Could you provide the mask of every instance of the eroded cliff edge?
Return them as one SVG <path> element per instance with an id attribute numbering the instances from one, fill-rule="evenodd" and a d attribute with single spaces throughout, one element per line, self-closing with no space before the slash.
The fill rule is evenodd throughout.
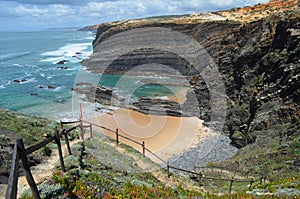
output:
<path id="1" fill-rule="evenodd" d="M 299 105 L 300 93 L 299 79 L 300 61 L 300 19 L 299 10 L 289 4 L 285 12 L 267 14 L 268 16 L 245 23 L 240 20 L 229 20 L 223 13 L 205 13 L 192 15 L 124 21 L 103 24 L 99 25 L 97 35 L 94 41 L 94 54 L 82 64 L 95 73 L 100 72 L 117 73 L 130 70 L 134 66 L 141 64 L 156 63 L 171 65 L 188 79 L 193 90 L 197 95 L 200 111 L 199 117 L 209 123 L 210 119 L 209 91 L 203 78 L 183 59 L 169 52 L 155 52 L 148 49 L 138 49 L 118 58 L 116 62 L 111 64 L 109 69 L 99 67 L 99 60 L 96 53 L 100 51 L 104 41 L 120 33 L 137 28 L 154 27 L 162 27 L 183 33 L 192 37 L 204 47 L 217 65 L 226 89 L 227 104 L 228 108 L 223 132 L 230 136 L 233 145 L 239 148 L 255 141 L 257 137 L 264 136 L 276 137 L 281 140 L 294 138 L 299 135 L 300 121 L 300 109 Z M 195 105 L 186 100 L 188 115 L 193 115 L 193 109 Z M 140 106 L 140 111 L 147 111 L 147 107 Z"/>

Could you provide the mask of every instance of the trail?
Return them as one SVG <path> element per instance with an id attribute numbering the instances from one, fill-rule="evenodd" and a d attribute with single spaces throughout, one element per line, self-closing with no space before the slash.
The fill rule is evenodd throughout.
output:
<path id="1" fill-rule="evenodd" d="M 38 185 L 41 184 L 47 180 L 52 177 L 53 172 L 57 166 L 60 166 L 58 151 L 58 149 L 52 149 L 52 152 L 50 156 L 45 158 L 41 163 L 35 166 L 30 167 L 31 171 L 32 174 L 36 184 Z M 22 194 L 25 189 L 29 189 L 29 187 L 25 176 L 22 176 L 18 178 L 18 189 L 17 198 L 19 198 Z M 65 144 L 63 145 L 62 146 L 63 156 L 64 156 L 68 155 L 67 150 L 67 145 Z M 72 146 L 81 141 L 82 140 L 75 140 L 70 142 L 70 146 Z"/>

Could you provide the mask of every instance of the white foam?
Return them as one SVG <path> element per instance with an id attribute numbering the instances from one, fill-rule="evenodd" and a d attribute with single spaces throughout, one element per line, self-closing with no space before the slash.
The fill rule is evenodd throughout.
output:
<path id="1" fill-rule="evenodd" d="M 75 44 L 69 44 L 65 46 L 60 48 L 59 50 L 42 53 L 43 56 L 62 56 L 62 55 L 66 56 L 71 57 L 75 55 L 76 57 L 76 52 L 80 52 L 87 49 L 91 44 L 92 43 L 79 43 Z"/>
<path id="2" fill-rule="evenodd" d="M 39 82 L 34 78 L 31 78 L 29 79 L 26 80 L 28 81 L 20 82 L 20 84 L 25 84 L 35 82 Z"/>
<path id="3" fill-rule="evenodd" d="M 48 62 L 57 63 L 57 62 L 65 59 L 65 57 L 63 56 L 59 56 L 61 57 L 54 57 L 46 58 L 39 61 L 42 62 Z"/>
<path id="4" fill-rule="evenodd" d="M 5 89 L 6 87 L 4 85 L 0 85 L 0 89 Z"/>
<path id="5" fill-rule="evenodd" d="M 94 40 L 96 38 L 93 36 L 88 36 L 90 37 L 86 37 L 85 39 Z"/>
<path id="6" fill-rule="evenodd" d="M 56 92 L 57 91 L 58 91 L 62 90 L 64 87 L 57 87 L 54 89 L 52 90 Z"/>

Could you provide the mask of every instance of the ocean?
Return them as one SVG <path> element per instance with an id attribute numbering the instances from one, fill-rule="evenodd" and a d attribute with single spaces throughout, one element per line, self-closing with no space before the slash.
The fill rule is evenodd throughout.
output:
<path id="1" fill-rule="evenodd" d="M 4 108 L 12 110 L 59 120 L 65 117 L 73 117 L 71 103 L 73 94 L 71 89 L 73 86 L 77 72 L 83 67 L 79 64 L 83 59 L 92 53 L 92 42 L 94 38 L 94 33 L 90 32 L 84 32 L 72 30 L 46 30 L 48 31 L 24 32 L 0 32 L 0 108 Z M 64 65 L 56 63 L 63 60 L 69 60 Z"/>
<path id="2" fill-rule="evenodd" d="M 123 96 L 130 95 L 134 99 L 141 97 L 163 97 L 174 94 L 170 89 L 160 85 L 144 84 L 141 80 L 150 78 L 144 77 L 121 76 L 125 83 L 118 84 L 118 87 L 113 87 L 115 81 L 121 78 L 117 75 L 103 75 L 99 79 L 99 75 L 95 75 L 86 71 L 80 63 L 85 58 L 89 56 L 92 52 L 92 42 L 96 33 L 84 31 L 78 31 L 71 29 L 57 29 L 31 32 L 0 32 L 0 108 L 3 108 L 44 117 L 56 120 L 73 120 L 79 117 L 79 103 L 84 105 L 84 112 L 89 118 L 95 114 L 100 114 L 117 107 L 103 107 L 102 105 L 90 103 L 82 100 L 83 96 L 71 91 L 75 84 L 83 75 L 85 80 L 92 79 L 104 86 L 111 87 L 114 91 Z M 171 82 L 175 80 L 168 77 L 159 77 L 150 77 L 154 80 Z M 101 106 L 104 111 L 95 113 L 95 108 Z M 177 90 L 174 92 L 179 92 L 182 87 L 174 86 L 171 90 Z M 136 89 L 132 95 L 132 91 L 126 93 L 134 84 Z M 65 64 L 56 64 L 61 61 L 65 61 Z"/>

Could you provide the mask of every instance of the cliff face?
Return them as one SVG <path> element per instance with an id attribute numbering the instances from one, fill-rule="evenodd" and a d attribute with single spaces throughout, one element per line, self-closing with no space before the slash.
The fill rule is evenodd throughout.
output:
<path id="1" fill-rule="evenodd" d="M 298 5 L 296 1 L 271 1 L 267 6 L 261 5 L 251 8 L 256 12 L 255 18 L 250 18 L 245 21 L 232 21 L 227 19 L 237 19 L 227 17 L 228 12 L 198 14 L 182 16 L 125 21 L 103 24 L 99 25 L 97 35 L 94 41 L 94 54 L 82 63 L 90 70 L 94 72 L 122 73 L 130 70 L 133 66 L 150 63 L 158 63 L 172 66 L 188 79 L 199 102 L 200 117 L 209 123 L 211 111 L 209 91 L 203 78 L 193 70 L 189 63 L 185 60 L 169 52 L 165 52 L 148 49 L 140 49 L 121 56 L 108 68 L 100 68 L 99 63 L 104 60 L 99 60 L 99 53 L 104 42 L 115 35 L 124 31 L 144 27 L 162 27 L 178 31 L 192 37 L 204 47 L 217 65 L 220 74 L 225 85 L 228 107 L 224 128 L 224 132 L 230 136 L 233 145 L 241 147 L 254 142 L 258 136 L 272 136 L 282 139 L 289 137 L 293 138 L 299 134 L 300 122 L 300 108 L 299 104 L 300 94 L 300 70 L 300 33 L 299 10 L 292 10 Z M 288 10 L 279 14 L 269 12 L 268 16 L 257 14 L 261 7 L 267 13 L 266 9 L 270 7 L 273 11 L 280 2 L 281 7 L 276 10 Z M 187 94 L 186 109 L 188 115 L 193 115 L 194 104 L 189 102 L 190 90 Z M 140 111 L 147 110 L 139 104 Z M 148 35 L 140 35 L 141 38 Z"/>
<path id="2" fill-rule="evenodd" d="M 230 107 L 227 116 L 226 132 L 228 132 L 232 139 L 234 144 L 240 147 L 245 145 L 254 141 L 257 136 L 269 135 L 283 139 L 291 135 L 297 135 L 297 125 L 299 129 L 299 108 L 300 81 L 299 77 L 300 67 L 300 30 L 299 15 L 292 12 L 277 16 L 273 16 L 238 28 L 233 31 L 229 37 L 225 38 L 223 42 L 233 45 L 222 45 L 220 56 L 219 70 L 223 75 L 226 86 L 226 92 L 230 99 Z"/>

